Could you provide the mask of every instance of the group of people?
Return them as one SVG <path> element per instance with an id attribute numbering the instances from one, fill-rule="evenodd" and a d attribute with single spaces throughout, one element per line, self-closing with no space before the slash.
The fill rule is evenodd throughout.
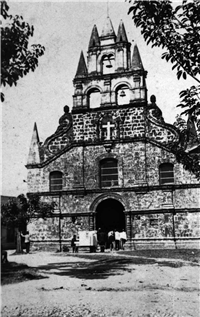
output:
<path id="1" fill-rule="evenodd" d="M 90 246 L 92 251 L 90 252 L 95 252 L 99 245 L 100 251 L 100 252 L 104 252 L 106 248 L 110 248 L 110 251 L 114 250 L 118 251 L 119 249 L 124 250 L 124 245 L 127 241 L 127 237 L 126 233 L 124 229 L 120 232 L 116 230 L 105 231 L 100 228 L 96 231 L 94 231 L 95 241 L 95 243 L 93 239 L 93 244 Z M 71 244 L 72 252 L 77 254 L 79 246 L 79 242 L 80 242 L 76 235 L 72 235 L 74 236 L 71 239 Z"/>
<path id="2" fill-rule="evenodd" d="M 127 239 L 127 237 L 126 233 L 124 229 L 120 232 L 117 230 L 112 230 L 107 233 L 102 230 L 99 228 L 97 233 L 97 237 L 98 243 L 100 247 L 100 251 L 103 253 L 107 245 L 110 249 L 110 251 L 115 250 L 117 251 L 121 249 L 124 250 L 124 245 Z"/>

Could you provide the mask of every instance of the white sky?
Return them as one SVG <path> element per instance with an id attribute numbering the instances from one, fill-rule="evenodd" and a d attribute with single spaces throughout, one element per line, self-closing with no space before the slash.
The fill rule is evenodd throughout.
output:
<path id="1" fill-rule="evenodd" d="M 86 60 L 89 41 L 93 26 L 96 23 L 100 36 L 107 14 L 107 1 L 100 2 L 96 1 L 86 2 L 82 1 L 72 2 L 65 1 L 49 2 L 45 1 L 37 2 L 20 2 L 8 2 L 10 9 L 10 14 L 22 15 L 25 21 L 33 25 L 35 30 L 34 35 L 31 39 L 32 43 L 44 45 L 46 49 L 44 55 L 39 60 L 39 65 L 35 72 L 31 72 L 19 81 L 16 87 L 9 87 L 4 90 L 5 96 L 5 101 L 2 105 L 2 187 L 1 194 L 14 196 L 26 192 L 26 183 L 22 180 L 26 180 L 27 172 L 25 166 L 27 159 L 34 123 L 37 123 L 40 140 L 42 141 L 55 132 L 60 117 L 63 113 L 63 107 L 67 105 L 72 108 L 72 96 L 74 91 L 72 81 L 76 72 L 81 51 L 82 49 Z M 163 50 L 146 45 L 140 34 L 140 30 L 135 28 L 131 16 L 127 14 L 130 4 L 122 0 L 117 2 L 109 1 L 109 14 L 116 34 L 121 18 L 124 22 L 129 42 L 137 43 L 144 67 L 148 72 L 147 78 L 148 100 L 152 94 L 156 95 L 158 105 L 161 109 L 166 122 L 173 123 L 177 113 L 182 111 L 175 106 L 179 103 L 179 92 L 193 84 L 193 80 L 177 80 L 175 71 L 171 70 L 172 65 L 160 59 Z"/>

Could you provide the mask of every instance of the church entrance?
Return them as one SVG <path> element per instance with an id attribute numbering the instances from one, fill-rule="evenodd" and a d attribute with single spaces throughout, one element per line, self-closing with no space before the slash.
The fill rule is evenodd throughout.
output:
<path id="1" fill-rule="evenodd" d="M 108 232 L 115 229 L 119 231 L 120 233 L 124 228 L 126 231 L 125 224 L 125 219 L 124 208 L 122 204 L 118 201 L 114 199 L 106 199 L 101 202 L 97 207 L 96 212 L 96 227 L 97 231 L 100 227 L 104 232 Z"/>

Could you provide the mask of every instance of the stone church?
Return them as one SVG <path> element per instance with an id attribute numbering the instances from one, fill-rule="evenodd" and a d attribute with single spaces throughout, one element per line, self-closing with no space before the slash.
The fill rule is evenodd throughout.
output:
<path id="1" fill-rule="evenodd" d="M 56 131 L 41 144 L 35 123 L 26 167 L 28 171 L 28 194 L 38 193 L 44 201 L 55 202 L 55 209 L 52 215 L 43 220 L 36 215 L 29 225 L 32 243 L 35 247 L 43 249 L 61 249 L 70 245 L 70 240 L 73 235 L 85 230 L 96 230 L 100 228 L 106 232 L 116 229 L 121 232 L 124 228 L 127 234 L 127 241 L 125 245 L 127 249 L 156 248 L 174 248 L 197 247 L 199 243 L 200 231 L 200 184 L 194 175 L 184 169 L 182 164 L 177 163 L 173 150 L 174 146 L 178 145 L 180 137 L 178 130 L 172 125 L 165 122 L 161 111 L 156 103 L 156 97 L 152 96 L 148 99 L 146 82 L 147 72 L 144 68 L 137 44 L 132 48 L 126 34 L 125 25 L 121 20 L 116 34 L 109 16 L 107 17 L 100 36 L 96 25 L 94 25 L 89 42 L 87 57 L 81 52 L 76 73 L 73 81 L 74 89 L 72 110 L 65 106 Z"/>

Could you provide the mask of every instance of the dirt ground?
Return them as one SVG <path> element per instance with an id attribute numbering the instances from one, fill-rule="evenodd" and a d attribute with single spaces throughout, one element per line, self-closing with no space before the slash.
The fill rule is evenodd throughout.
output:
<path id="1" fill-rule="evenodd" d="M 92 254 L 86 253 L 79 253 L 75 255 L 68 253 L 53 253 L 43 252 L 19 255 L 10 255 L 14 251 L 9 251 L 9 262 L 23 263 L 37 271 L 37 279 L 27 275 L 27 281 L 2 285 L 1 290 L 1 317 L 43 317 L 47 316 L 72 317 L 89 317 L 132 316 L 137 317 L 141 316 L 168 317 L 200 317 L 199 269 L 199 265 L 196 260 L 182 259 L 174 257 L 155 257 L 151 254 L 143 252 L 139 255 L 127 252 L 99 253 Z"/>

